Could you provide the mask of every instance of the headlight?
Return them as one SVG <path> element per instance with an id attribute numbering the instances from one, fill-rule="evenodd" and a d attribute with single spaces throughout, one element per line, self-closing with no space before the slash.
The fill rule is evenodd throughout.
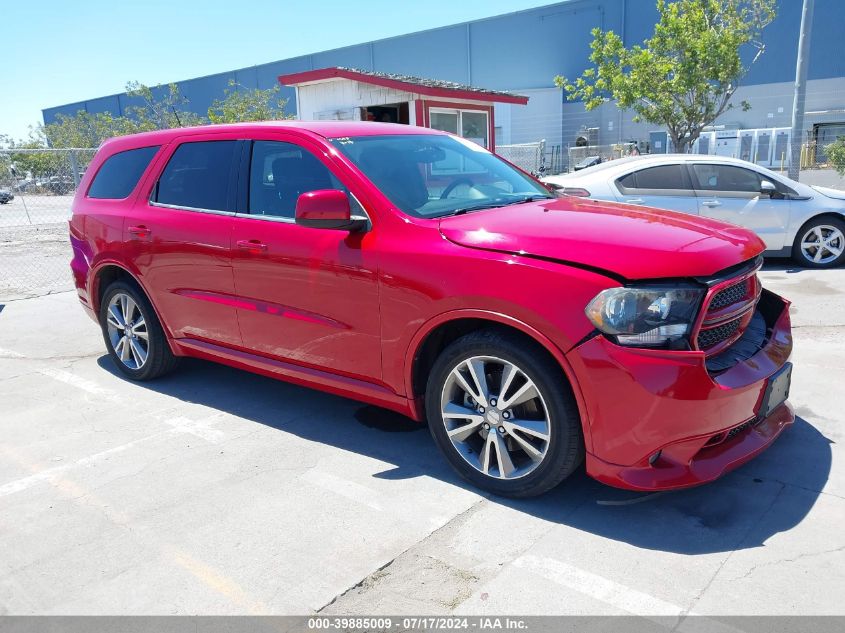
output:
<path id="1" fill-rule="evenodd" d="M 614 337 L 619 344 L 633 346 L 657 347 L 669 344 L 673 341 L 684 341 L 694 321 L 697 310 L 704 293 L 704 289 L 691 287 L 623 287 L 607 289 L 598 294 L 585 309 L 586 316 L 601 331 Z"/>

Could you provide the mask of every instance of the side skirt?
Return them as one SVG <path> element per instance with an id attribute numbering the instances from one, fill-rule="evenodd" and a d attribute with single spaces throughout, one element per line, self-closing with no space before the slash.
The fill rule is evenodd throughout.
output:
<path id="1" fill-rule="evenodd" d="M 393 410 L 416 420 L 421 420 L 414 403 L 384 387 L 363 381 L 256 355 L 191 338 L 180 338 L 171 341 L 177 354 L 209 360 L 299 385 L 319 390 Z"/>

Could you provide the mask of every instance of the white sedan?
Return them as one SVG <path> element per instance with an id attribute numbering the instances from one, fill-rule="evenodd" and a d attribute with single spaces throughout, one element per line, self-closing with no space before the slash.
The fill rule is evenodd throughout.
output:
<path id="1" fill-rule="evenodd" d="M 576 172 L 542 178 L 543 182 L 566 194 L 654 207 L 704 216 L 736 224 L 755 231 L 766 244 L 766 256 L 791 256 L 803 266 L 819 268 L 838 266 L 845 261 L 845 191 L 801 184 L 752 163 L 727 157 L 687 154 L 631 157 L 610 161 Z"/>

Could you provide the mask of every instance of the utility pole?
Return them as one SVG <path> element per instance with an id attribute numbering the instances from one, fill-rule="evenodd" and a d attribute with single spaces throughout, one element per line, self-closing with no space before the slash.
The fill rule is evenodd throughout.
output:
<path id="1" fill-rule="evenodd" d="M 790 179 L 798 180 L 799 176 L 801 149 L 803 142 L 807 68 L 808 68 L 814 6 L 814 0 L 803 0 L 802 16 L 800 30 L 795 79 L 789 168 L 788 173 Z"/>

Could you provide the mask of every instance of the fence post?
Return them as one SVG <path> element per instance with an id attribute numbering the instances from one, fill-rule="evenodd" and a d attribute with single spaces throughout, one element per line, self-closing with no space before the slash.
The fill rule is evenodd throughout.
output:
<path id="1" fill-rule="evenodd" d="M 78 189 L 80 182 L 79 170 L 78 163 L 75 150 L 71 149 L 69 152 L 69 156 L 70 166 L 71 166 L 74 185 L 74 189 Z"/>

